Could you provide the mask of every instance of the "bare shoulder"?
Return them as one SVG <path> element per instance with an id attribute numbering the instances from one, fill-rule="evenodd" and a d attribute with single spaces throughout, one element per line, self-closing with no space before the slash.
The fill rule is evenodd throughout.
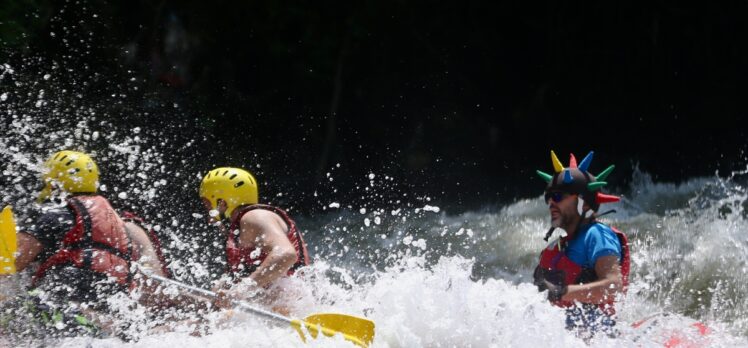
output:
<path id="1" fill-rule="evenodd" d="M 252 231 L 256 233 L 264 233 L 273 232 L 284 233 L 288 228 L 288 227 L 284 220 L 277 214 L 275 212 L 263 209 L 256 209 L 245 213 L 241 220 L 242 231 Z"/>
<path id="2" fill-rule="evenodd" d="M 270 210 L 264 209 L 258 208 L 260 209 L 254 209 L 249 211 L 245 213 L 242 219 L 243 220 L 248 217 L 257 218 L 266 218 L 276 216 L 278 215 L 274 212 Z"/>
<path id="3" fill-rule="evenodd" d="M 241 221 L 242 225 L 255 225 L 259 226 L 275 222 L 280 218 L 277 214 L 271 211 L 263 209 L 255 209 L 246 213 L 242 216 Z"/>

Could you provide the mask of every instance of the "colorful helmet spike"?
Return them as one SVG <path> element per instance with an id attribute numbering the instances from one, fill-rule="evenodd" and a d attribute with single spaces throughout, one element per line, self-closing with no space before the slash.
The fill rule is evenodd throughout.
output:
<path id="1" fill-rule="evenodd" d="M 597 211 L 599 204 L 619 201 L 620 197 L 601 193 L 600 191 L 607 183 L 605 180 L 615 167 L 613 164 L 607 168 L 596 177 L 588 171 L 594 155 L 594 151 L 590 151 L 581 162 L 577 163 L 575 156 L 570 153 L 569 167 L 565 168 L 558 158 L 553 150 L 551 150 L 551 159 L 555 172 L 554 176 L 539 170 L 535 172 L 547 183 L 546 190 L 546 195 L 556 191 L 565 192 L 579 195 L 584 201 L 589 203 L 592 211 Z"/>
<path id="2" fill-rule="evenodd" d="M 620 201 L 620 197 L 611 195 L 604 194 L 600 192 L 597 192 L 595 200 L 597 204 L 611 203 Z"/>
<path id="3" fill-rule="evenodd" d="M 592 182 L 588 184 L 587 185 L 588 190 L 591 191 L 596 191 L 606 185 L 607 185 L 607 182 L 601 181 L 595 181 L 597 182 Z"/>
<path id="4" fill-rule="evenodd" d="M 564 173 L 564 178 L 563 180 L 564 184 L 571 184 L 573 181 L 572 175 L 570 170 L 565 170 Z"/>
<path id="5" fill-rule="evenodd" d="M 577 162 L 575 157 L 573 153 L 571 154 L 570 155 L 569 168 L 577 168 Z"/>
<path id="6" fill-rule="evenodd" d="M 585 157 L 579 165 L 578 167 L 581 171 L 586 172 L 587 172 L 592 161 L 594 155 L 594 151 L 590 151 L 588 155 L 586 156 Z"/>
<path id="7" fill-rule="evenodd" d="M 559 173 L 564 170 L 564 168 L 560 161 L 552 149 L 551 151 L 551 158 L 555 172 L 558 173 Z"/>
<path id="8" fill-rule="evenodd" d="M 616 165 L 611 165 L 607 168 L 597 176 L 597 179 L 602 181 L 606 180 L 607 176 L 614 170 L 615 166 Z"/>
<path id="9" fill-rule="evenodd" d="M 549 183 L 553 178 L 553 176 L 544 172 L 540 171 L 541 170 L 536 170 L 536 173 L 547 183 Z"/>

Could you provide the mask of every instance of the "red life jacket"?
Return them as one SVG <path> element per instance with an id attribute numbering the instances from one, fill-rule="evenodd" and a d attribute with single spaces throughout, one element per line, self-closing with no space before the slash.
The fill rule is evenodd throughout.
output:
<path id="1" fill-rule="evenodd" d="M 555 241 L 542 251 L 540 258 L 539 267 L 546 270 L 559 270 L 564 272 L 564 280 L 566 285 L 589 283 L 598 279 L 594 269 L 584 268 L 577 264 L 567 257 L 563 250 L 568 242 L 568 238 L 564 237 Z M 628 243 L 626 235 L 614 227 L 610 227 L 619 239 L 621 246 L 621 258 L 620 263 L 622 278 L 622 290 L 625 294 L 628 286 L 630 267 L 630 256 Z M 615 313 L 614 303 L 614 299 L 610 298 L 607 302 L 599 305 L 600 309 L 606 314 L 611 315 Z M 573 302 L 560 300 L 553 303 L 561 307 L 568 307 L 573 305 Z"/>
<path id="2" fill-rule="evenodd" d="M 75 224 L 64 236 L 57 251 L 43 262 L 35 274 L 33 280 L 33 286 L 42 278 L 51 267 L 65 264 L 93 271 L 114 278 L 118 284 L 128 287 L 132 284 L 132 274 L 130 270 L 130 261 L 139 259 L 139 252 L 133 247 L 125 228 L 123 221 L 104 197 L 96 195 L 90 196 L 76 196 L 68 199 L 68 204 L 75 216 Z"/>
<path id="3" fill-rule="evenodd" d="M 253 249 L 240 247 L 237 240 L 238 234 L 233 232 L 239 230 L 239 225 L 242 217 L 248 212 L 257 209 L 267 210 L 275 213 L 281 217 L 288 227 L 287 236 L 289 240 L 296 250 L 297 260 L 292 267 L 288 270 L 287 274 L 292 275 L 296 269 L 309 264 L 309 259 L 306 245 L 299 230 L 297 228 L 295 223 L 284 210 L 274 206 L 259 204 L 255 204 L 238 208 L 232 215 L 230 228 L 227 234 L 226 251 L 227 259 L 229 270 L 235 277 L 242 277 L 250 274 L 267 258 L 267 253 L 263 251 L 257 252 Z"/>

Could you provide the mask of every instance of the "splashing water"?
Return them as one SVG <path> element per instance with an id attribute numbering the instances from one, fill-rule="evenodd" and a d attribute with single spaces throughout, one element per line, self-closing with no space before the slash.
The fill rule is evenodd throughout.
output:
<path id="1" fill-rule="evenodd" d="M 334 197 L 322 203 L 327 214 L 313 218 L 298 216 L 296 220 L 305 233 L 315 263 L 293 277 L 283 280 L 283 299 L 289 300 L 291 313 L 297 317 L 327 311 L 366 316 L 378 324 L 374 347 L 477 347 L 534 346 L 583 347 L 588 345 L 565 330 L 563 311 L 549 305 L 529 280 L 548 226 L 548 212 L 541 198 L 524 199 L 505 206 L 451 215 L 432 205 L 427 197 L 409 196 L 385 201 L 381 194 L 395 179 L 385 173 L 369 173 L 359 187 L 365 202 L 354 205 Z M 219 277 L 224 264 L 221 241 L 207 231 L 194 195 L 201 171 L 210 166 L 213 156 L 199 125 L 188 127 L 168 119 L 186 120 L 157 99 L 138 101 L 134 86 L 123 86 L 133 94 L 112 94 L 104 98 L 87 94 L 85 84 L 72 87 L 58 79 L 61 64 L 51 63 L 35 76 L 23 75 L 27 67 L 0 66 L 0 154 L 5 164 L 2 173 L 2 201 L 15 207 L 22 225 L 25 220 L 24 208 L 33 205 L 42 161 L 55 150 L 76 149 L 91 153 L 102 169 L 101 191 L 119 208 L 139 210 L 154 226 L 170 259 L 169 266 L 179 280 L 203 285 Z M 630 290 L 620 307 L 619 326 L 624 335 L 619 339 L 598 338 L 588 343 L 601 347 L 661 345 L 670 330 L 689 330 L 695 319 L 706 323 L 712 331 L 705 346 L 748 346 L 748 265 L 746 170 L 726 177 L 693 178 L 680 184 L 656 183 L 645 173 L 636 171 L 623 201 L 610 206 L 619 212 L 604 219 L 629 235 L 633 260 Z M 138 333 L 139 340 L 127 343 L 114 339 L 69 338 L 55 343 L 60 346 L 124 347 L 129 346 L 233 347 L 246 346 L 351 347 L 340 337 L 301 343 L 291 329 L 269 325 L 249 315 L 237 314 L 227 323 L 214 325 L 204 337 L 192 337 L 189 326 L 166 333 Z M 633 322 L 659 312 L 667 313 L 645 332 L 629 327 Z M 143 308 L 121 305 L 127 319 L 142 323 Z M 2 294 L 18 294 L 20 290 L 3 281 Z"/>
<path id="2" fill-rule="evenodd" d="M 454 216 L 413 211 L 405 217 L 379 213 L 385 218 L 378 224 L 365 224 L 373 215 L 372 211 L 342 212 L 302 223 L 324 233 L 311 243 L 321 257 L 365 273 L 366 268 L 386 269 L 368 289 L 353 290 L 375 292 L 383 281 L 393 299 L 364 302 L 388 307 L 385 322 L 397 322 L 388 328 L 398 333 L 390 346 L 487 346 L 512 341 L 511 336 L 501 331 L 518 327 L 518 346 L 533 346 L 531 339 L 542 336 L 542 342 L 561 342 L 557 346 L 568 346 L 581 343 L 565 341 L 567 334 L 560 326 L 547 323 L 543 318 L 557 315 L 553 308 L 543 307 L 526 296 L 535 290 L 528 285 L 540 251 L 545 245 L 542 239 L 548 225 L 547 209 L 541 198 L 521 200 L 500 209 L 470 212 Z M 648 175 L 637 170 L 626 198 L 621 202 L 610 206 L 618 212 L 603 220 L 629 233 L 632 253 L 631 287 L 618 313 L 624 337 L 616 340 L 592 342 L 596 346 L 637 346 L 643 342 L 665 342 L 668 330 L 691 332 L 696 319 L 705 322 L 713 331 L 707 343 L 711 346 L 746 346 L 746 319 L 748 288 L 743 280 L 746 275 L 746 212 L 745 173 L 736 173 L 728 178 L 695 178 L 678 185 L 654 183 Z M 667 319 L 659 318 L 656 331 L 644 336 L 626 325 L 656 313 L 667 313 Z M 509 304 L 495 303 L 496 298 L 508 298 L 537 313 L 528 320 L 519 312 L 500 312 L 497 308 L 511 308 Z M 448 335 L 440 336 L 439 323 L 446 326 L 446 332 L 462 332 L 462 341 L 450 341 Z M 543 336 L 533 331 L 537 324 L 549 331 Z M 471 300 L 486 311 L 472 312 Z M 440 287 L 434 278 L 447 273 Z M 422 313 L 410 317 L 411 305 Z M 450 326 L 452 320 L 468 324 Z M 434 306 L 445 312 L 428 310 Z M 406 299 L 398 299 L 395 294 L 401 294 Z M 400 334 L 401 329 L 413 335 Z M 409 283 L 410 276 L 418 280 Z"/>
<path id="3" fill-rule="evenodd" d="M 482 347 L 551 345 L 569 347 L 587 345 L 563 329 L 563 312 L 547 304 L 528 279 L 544 243 L 541 238 L 547 227 L 547 208 L 540 198 L 520 200 L 507 206 L 451 216 L 427 204 L 396 203 L 388 208 L 365 207 L 339 208 L 315 219 L 299 217 L 298 222 L 306 232 L 316 263 L 285 282 L 287 298 L 293 298 L 291 312 L 298 317 L 328 311 L 366 316 L 378 324 L 374 347 Z M 598 338 L 590 342 L 593 346 L 633 346 L 664 341 L 668 330 L 688 328 L 696 319 L 706 322 L 713 331 L 707 343 L 712 346 L 746 345 L 746 274 L 746 225 L 744 173 L 728 178 L 695 178 L 678 185 L 654 183 L 645 173 L 636 172 L 626 200 L 611 206 L 619 211 L 607 221 L 630 234 L 633 264 L 631 286 L 620 312 L 621 339 Z M 99 161 L 119 162 L 123 173 L 135 167 L 157 168 L 164 160 L 156 145 L 142 152 L 148 142 L 137 137 L 142 131 L 123 132 L 111 131 L 93 138 L 88 122 L 79 121 L 74 132 L 62 127 L 52 133 L 29 125 L 39 123 L 11 123 L 1 141 L 6 146 L 29 134 L 27 146 L 6 152 L 9 165 L 3 179 L 17 184 L 5 187 L 6 203 L 22 195 L 32 195 L 35 189 L 13 173 L 36 173 L 42 157 L 38 152 L 40 145 L 64 138 L 96 148 L 94 141 L 114 143 L 98 151 Z M 188 329 L 174 332 L 142 335 L 137 342 L 125 343 L 115 339 L 64 339 L 60 346 L 90 345 L 103 347 L 146 346 L 165 343 L 187 347 L 218 346 L 242 346 L 250 341 L 262 346 L 304 346 L 288 328 L 270 326 L 249 315 L 237 315 L 230 323 L 216 326 L 204 337 L 192 337 Z M 130 184 L 106 188 L 105 193 L 136 192 L 125 197 L 135 203 L 163 193 L 158 176 L 132 176 Z M 194 253 L 202 247 L 196 240 L 177 234 L 181 217 L 161 216 L 162 223 L 167 248 Z M 215 276 L 200 260 L 182 256 L 170 264 L 177 274 L 205 280 Z M 628 324 L 659 311 L 671 314 L 645 334 L 628 328 Z M 307 346 L 350 347 L 341 337 L 313 341 Z M 18 198 L 17 206 L 31 201 Z M 143 313 L 132 313 L 130 320 Z M 54 144 L 69 145 L 63 140 Z"/>

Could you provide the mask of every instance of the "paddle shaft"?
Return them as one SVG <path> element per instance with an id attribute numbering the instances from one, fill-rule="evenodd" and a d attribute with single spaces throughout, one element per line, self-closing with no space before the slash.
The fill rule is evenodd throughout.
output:
<path id="1" fill-rule="evenodd" d="M 179 282 L 153 274 L 145 274 L 150 278 L 154 279 L 164 284 L 168 284 L 173 285 L 188 291 L 196 295 L 213 299 L 219 297 L 216 293 L 211 291 Z M 236 300 L 232 300 L 232 305 L 241 309 L 258 315 L 267 319 L 281 323 L 292 324 L 293 320 L 289 318 L 258 308 L 252 306 L 242 301 Z"/>
<path id="2" fill-rule="evenodd" d="M 366 319 L 345 315 L 332 313 L 311 315 L 304 320 L 290 318 L 251 306 L 245 302 L 237 300 L 230 301 L 234 307 L 244 311 L 249 312 L 274 322 L 289 325 L 296 330 L 305 343 L 308 335 L 315 339 L 321 333 L 331 337 L 341 333 L 344 338 L 360 347 L 366 348 L 373 339 L 374 335 L 374 323 Z M 164 284 L 172 285 L 185 290 L 195 296 L 212 299 L 219 297 L 215 292 L 186 284 L 153 274 L 148 270 L 136 264 L 140 271 L 150 278 Z"/>

